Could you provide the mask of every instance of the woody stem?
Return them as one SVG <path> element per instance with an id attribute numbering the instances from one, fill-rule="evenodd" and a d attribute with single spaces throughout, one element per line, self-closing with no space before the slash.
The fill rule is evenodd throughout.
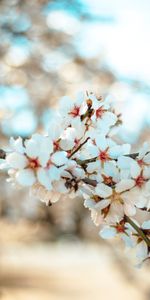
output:
<path id="1" fill-rule="evenodd" d="M 134 222 L 135 221 L 131 220 L 128 216 L 126 216 L 126 220 L 136 231 L 142 239 L 143 240 L 145 241 L 148 247 L 150 247 L 150 240 L 145 234 L 142 230 L 142 229 L 137 226 Z"/>
<path id="2" fill-rule="evenodd" d="M 78 146 L 70 155 L 68 158 L 70 158 L 81 149 L 81 147 L 89 140 L 89 136 L 85 141 Z"/>

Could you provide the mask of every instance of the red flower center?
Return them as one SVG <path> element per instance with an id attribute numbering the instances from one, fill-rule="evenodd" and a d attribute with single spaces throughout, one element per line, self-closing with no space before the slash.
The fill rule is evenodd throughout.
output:
<path id="1" fill-rule="evenodd" d="M 80 111 L 80 107 L 76 106 L 74 106 L 73 110 L 69 113 L 74 119 L 76 117 L 79 116 Z"/>
<path id="2" fill-rule="evenodd" d="M 29 163 L 28 167 L 32 169 L 36 169 L 36 168 L 40 167 L 40 164 L 37 158 L 33 159 L 29 159 Z"/>
<path id="3" fill-rule="evenodd" d="M 144 165 L 144 161 L 141 159 L 137 161 L 140 166 L 143 166 Z"/>
<path id="4" fill-rule="evenodd" d="M 53 144 L 55 152 L 56 151 L 60 150 L 59 142 L 58 141 L 54 141 Z"/>
<path id="5" fill-rule="evenodd" d="M 136 179 L 135 181 L 136 185 L 136 186 L 141 187 L 142 187 L 145 181 L 144 177 L 141 175 L 139 175 Z"/>
<path id="6" fill-rule="evenodd" d="M 108 176 L 102 175 L 104 182 L 106 185 L 112 185 L 113 183 L 112 177 Z"/>
<path id="7" fill-rule="evenodd" d="M 104 150 L 106 151 L 101 151 L 99 155 L 99 159 L 103 162 L 107 161 L 108 159 L 109 161 L 109 156 L 107 152 L 109 150 Z"/>
<path id="8" fill-rule="evenodd" d="M 80 140 L 79 139 L 75 139 L 74 141 L 75 145 L 76 148 L 79 144 L 80 142 Z"/>
<path id="9" fill-rule="evenodd" d="M 125 223 L 123 219 L 121 222 L 116 225 L 116 227 L 115 227 L 118 233 L 122 233 L 125 232 Z"/>
<path id="10" fill-rule="evenodd" d="M 103 108 L 104 107 L 101 107 L 97 109 L 96 112 L 96 118 L 101 118 L 105 111 Z"/>
<path id="11" fill-rule="evenodd" d="M 117 232 L 119 233 L 123 233 L 124 231 L 124 225 L 118 224 L 116 227 Z"/>

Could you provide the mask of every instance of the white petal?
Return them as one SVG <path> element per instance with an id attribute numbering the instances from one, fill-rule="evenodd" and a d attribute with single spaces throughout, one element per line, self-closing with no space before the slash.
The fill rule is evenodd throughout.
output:
<path id="1" fill-rule="evenodd" d="M 116 145 L 110 148 L 109 153 L 112 158 L 117 158 L 122 155 L 129 154 L 130 150 L 130 145 L 128 144 L 124 144 L 122 145 Z"/>
<path id="2" fill-rule="evenodd" d="M 55 164 L 59 166 L 60 165 L 66 164 L 68 160 L 67 155 L 68 154 L 64 151 L 59 151 L 55 153 L 54 153 L 51 158 L 51 161 Z"/>
<path id="3" fill-rule="evenodd" d="M 16 179 L 19 184 L 23 186 L 32 186 L 36 181 L 36 179 L 34 173 L 31 169 L 26 169 L 18 171 L 16 175 Z"/>
<path id="4" fill-rule="evenodd" d="M 110 199 L 105 199 L 103 200 L 102 200 L 97 203 L 96 202 L 95 209 L 101 210 L 107 207 L 110 203 L 111 202 Z"/>
<path id="5" fill-rule="evenodd" d="M 104 198 L 106 198 L 112 195 L 112 191 L 111 187 L 108 186 L 102 183 L 100 183 L 100 185 L 99 183 L 95 189 L 96 194 L 101 197 Z"/>
<path id="6" fill-rule="evenodd" d="M 138 197 L 137 195 L 137 200 L 136 207 L 138 208 L 142 208 L 146 207 L 147 202 L 147 198 L 145 197 L 143 196 L 145 195 L 139 195 Z"/>
<path id="7" fill-rule="evenodd" d="M 134 180 L 128 179 L 124 179 L 122 180 L 118 183 L 116 184 L 116 188 L 115 188 L 117 193 L 120 193 L 127 190 L 130 190 L 135 184 Z"/>
<path id="8" fill-rule="evenodd" d="M 108 143 L 106 137 L 102 135 L 97 135 L 95 139 L 97 147 L 102 151 L 106 150 L 107 146 L 108 148 Z"/>
<path id="9" fill-rule="evenodd" d="M 148 253 L 148 249 L 146 243 L 143 241 L 141 242 L 138 244 L 137 243 L 136 250 L 136 256 L 141 259 L 145 259 L 147 257 Z"/>
<path id="10" fill-rule="evenodd" d="M 145 155 L 144 160 L 144 162 L 150 164 L 150 151 L 149 153 Z"/>
<path id="11" fill-rule="evenodd" d="M 83 169 L 79 168 L 75 168 L 72 170 L 72 174 L 78 178 L 82 178 L 85 177 L 85 173 Z"/>
<path id="12" fill-rule="evenodd" d="M 15 140 L 12 136 L 10 139 L 10 144 L 11 148 L 15 151 L 23 154 L 25 150 L 25 147 L 23 146 L 23 142 L 21 137 L 20 137 Z"/>
<path id="13" fill-rule="evenodd" d="M 131 175 L 133 178 L 137 178 L 140 174 L 141 172 L 141 168 L 138 163 L 137 163 L 134 159 L 131 164 L 131 170 L 130 168 Z"/>
<path id="14" fill-rule="evenodd" d="M 115 222 L 120 222 L 124 215 L 123 205 L 120 203 L 115 201 L 114 203 L 113 201 L 110 207 L 109 212 L 106 218 L 106 221 L 114 223 Z"/>
<path id="15" fill-rule="evenodd" d="M 71 140 L 65 139 L 61 139 L 59 144 L 61 148 L 62 149 L 66 151 L 71 150 L 74 146 L 74 139 L 69 139 Z"/>
<path id="16" fill-rule="evenodd" d="M 117 120 L 117 116 L 113 113 L 108 111 L 104 113 L 103 116 L 103 121 L 106 125 L 107 126 L 111 127 L 111 126 L 115 124 Z"/>
<path id="17" fill-rule="evenodd" d="M 61 173 L 61 168 L 58 168 L 54 166 L 51 166 L 48 172 L 49 173 L 49 177 L 51 181 L 58 180 L 60 179 Z"/>
<path id="18" fill-rule="evenodd" d="M 150 198 L 150 180 L 149 180 L 145 183 L 145 187 L 144 191 L 145 195 L 149 196 Z"/>
<path id="19" fill-rule="evenodd" d="M 122 154 L 125 155 L 129 154 L 131 150 L 131 145 L 129 144 L 123 144 L 122 147 Z"/>
<path id="20" fill-rule="evenodd" d="M 101 167 L 101 164 L 99 160 L 95 160 L 97 161 L 88 164 L 87 168 L 87 172 L 91 173 L 98 170 L 100 171 Z"/>
<path id="21" fill-rule="evenodd" d="M 122 234 L 121 237 L 124 242 L 126 247 L 132 248 L 133 246 L 133 241 L 130 236 L 125 235 L 127 234 Z"/>
<path id="22" fill-rule="evenodd" d="M 95 205 L 95 201 L 91 199 L 87 198 L 89 199 L 87 199 L 84 201 L 84 205 L 85 207 L 90 209 L 94 209 Z"/>
<path id="23" fill-rule="evenodd" d="M 42 168 L 39 168 L 37 172 L 37 177 L 39 182 L 49 190 L 53 189 L 52 188 L 50 178 L 49 179 L 47 171 Z"/>
<path id="24" fill-rule="evenodd" d="M 143 172 L 143 176 L 145 179 L 149 179 L 150 177 L 150 167 L 146 167 L 145 165 Z"/>
<path id="25" fill-rule="evenodd" d="M 93 158 L 98 156 L 99 152 L 99 150 L 97 146 L 93 144 L 89 143 L 88 143 L 86 147 L 87 150 L 90 156 L 90 158 Z"/>
<path id="26" fill-rule="evenodd" d="M 116 145 L 114 146 L 109 149 L 109 153 L 110 157 L 115 159 L 119 157 L 121 154 L 122 156 L 122 147 L 120 145 Z"/>
<path id="27" fill-rule="evenodd" d="M 117 233 L 115 228 L 113 227 L 105 227 L 101 230 L 100 230 L 99 234 L 103 239 L 107 239 L 114 238 L 115 237 Z"/>
<path id="28" fill-rule="evenodd" d="M 109 161 L 105 163 L 104 168 L 104 173 L 108 176 L 109 176 L 113 177 L 118 175 L 118 171 L 115 163 L 111 161 Z"/>
<path id="29" fill-rule="evenodd" d="M 117 163 L 119 167 L 119 168 L 124 169 L 130 168 L 130 166 L 133 160 L 132 158 L 124 156 L 122 156 L 118 158 L 118 162 Z"/>
<path id="30" fill-rule="evenodd" d="M 139 152 L 138 158 L 139 160 L 143 159 L 146 153 L 148 152 L 149 148 L 149 144 L 146 142 L 145 142 Z"/>
<path id="31" fill-rule="evenodd" d="M 150 220 L 146 221 L 144 221 L 142 225 L 142 228 L 148 230 L 150 230 Z"/>
<path id="32" fill-rule="evenodd" d="M 125 203 L 124 204 L 124 211 L 127 216 L 134 216 L 136 213 L 136 208 L 132 205 Z"/>
<path id="33" fill-rule="evenodd" d="M 6 162 L 8 163 L 11 168 L 19 169 L 23 169 L 24 168 L 28 165 L 28 161 L 26 157 L 25 156 L 25 155 L 19 153 L 13 152 L 15 153 L 8 154 L 6 158 Z"/>
<path id="34" fill-rule="evenodd" d="M 37 144 L 37 142 L 32 139 L 28 140 L 26 140 L 25 143 L 26 149 L 25 151 L 28 156 L 28 157 L 33 158 L 37 158 L 39 155 L 40 147 L 41 146 Z"/>

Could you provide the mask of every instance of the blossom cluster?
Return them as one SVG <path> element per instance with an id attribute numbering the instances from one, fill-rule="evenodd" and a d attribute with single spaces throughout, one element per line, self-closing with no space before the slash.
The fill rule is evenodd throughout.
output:
<path id="1" fill-rule="evenodd" d="M 130 144 L 118 144 L 116 141 L 116 133 L 121 122 L 121 115 L 115 113 L 110 96 L 105 99 L 101 97 L 97 98 L 93 93 L 88 93 L 84 94 L 78 94 L 76 99 L 73 101 L 67 97 L 63 97 L 60 101 L 59 108 L 50 122 L 50 127 L 47 135 L 38 134 L 33 134 L 31 138 L 24 140 L 20 137 L 16 139 L 10 138 L 10 149 L 6 152 L 6 156 L 1 165 L 1 169 L 8 169 L 9 181 L 14 185 L 30 187 L 31 193 L 47 204 L 50 205 L 65 196 L 71 197 L 82 196 L 84 200 L 84 204 L 91 212 L 92 219 L 96 225 L 100 227 L 100 237 L 106 238 L 118 237 L 122 239 L 127 247 L 135 248 L 139 263 L 150 257 L 150 218 L 149 214 L 150 208 L 150 147 L 146 142 L 138 153 L 132 154 Z M 141 221 L 140 213 L 144 217 Z"/>

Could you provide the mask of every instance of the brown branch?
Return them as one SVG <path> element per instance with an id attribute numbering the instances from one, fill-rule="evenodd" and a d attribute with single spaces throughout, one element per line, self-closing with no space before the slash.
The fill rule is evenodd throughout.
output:
<path id="1" fill-rule="evenodd" d="M 89 163 L 95 162 L 96 161 L 98 157 L 93 157 L 95 158 L 91 158 L 83 160 L 76 160 L 77 163 L 81 166 L 87 165 Z M 135 159 L 136 159 L 139 154 L 140 153 L 134 153 L 130 154 L 127 154 L 123 156 L 129 157 Z M 113 159 L 116 161 L 117 161 L 117 159 Z M 145 153 L 147 154 L 150 152 Z"/>
<path id="2" fill-rule="evenodd" d="M 6 152 L 4 150 L 0 149 L 0 159 L 5 159 L 6 157 Z"/>
<path id="3" fill-rule="evenodd" d="M 89 137 L 82 143 L 70 154 L 68 158 L 70 158 L 81 149 L 81 148 L 89 139 Z"/>
<path id="4" fill-rule="evenodd" d="M 97 157 L 93 157 L 95 158 L 92 158 L 84 160 L 76 160 L 77 164 L 81 165 L 79 166 L 87 165 L 89 163 L 95 162 L 97 159 Z"/>
<path id="5" fill-rule="evenodd" d="M 83 182 L 92 186 L 95 187 L 97 186 L 97 181 L 92 179 L 86 178 L 85 178 L 81 180 L 83 181 Z"/>
<path id="6" fill-rule="evenodd" d="M 127 215 L 125 218 L 128 223 L 133 227 L 142 239 L 143 240 L 145 241 L 148 247 L 150 247 L 150 240 L 145 234 L 142 229 L 135 224 L 133 220 L 131 220 Z"/>

